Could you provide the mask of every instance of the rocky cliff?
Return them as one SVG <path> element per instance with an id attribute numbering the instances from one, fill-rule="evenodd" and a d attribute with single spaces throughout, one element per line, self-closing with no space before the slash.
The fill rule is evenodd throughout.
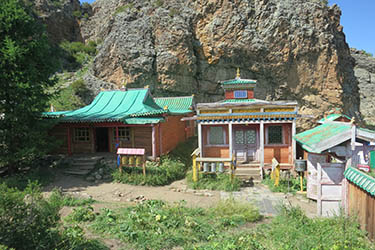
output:
<path id="1" fill-rule="evenodd" d="M 373 56 L 369 55 L 363 51 L 360 51 L 355 49 L 351 49 L 351 55 L 355 60 L 355 64 L 354 71 L 359 83 L 360 103 L 360 111 L 363 116 L 366 123 L 373 125 L 375 125 L 375 101 L 374 103 L 375 97 L 375 59 Z"/>
<path id="2" fill-rule="evenodd" d="M 358 83 L 353 71 L 354 65 L 340 22 L 341 11 L 336 5 L 329 7 L 319 0 L 303 1 L 299 0 L 145 0 L 98 0 L 92 4 L 92 15 L 80 21 L 80 35 L 85 41 L 94 40 L 102 40 L 98 53 L 90 67 L 88 86 L 97 87 L 103 85 L 103 81 L 119 86 L 125 84 L 129 87 L 140 87 L 148 84 L 155 93 L 169 94 L 196 94 L 198 101 L 214 101 L 222 98 L 223 94 L 217 81 L 234 78 L 237 66 L 241 69 L 241 77 L 259 80 L 255 92 L 257 99 L 296 99 L 300 104 L 300 112 L 320 117 L 334 107 L 341 107 L 346 114 L 351 116 L 359 114 L 359 98 Z M 313 124 L 311 119 L 306 119 L 299 122 L 306 126 Z M 95 79 L 102 81 L 97 84 Z"/>

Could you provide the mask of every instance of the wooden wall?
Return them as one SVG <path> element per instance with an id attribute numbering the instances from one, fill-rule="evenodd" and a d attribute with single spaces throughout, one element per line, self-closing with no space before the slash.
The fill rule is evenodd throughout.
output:
<path id="1" fill-rule="evenodd" d="M 264 130 L 265 136 L 264 140 L 265 144 L 264 149 L 264 162 L 267 163 L 271 163 L 273 158 L 275 157 L 280 163 L 288 163 L 292 164 L 293 160 L 292 158 L 293 153 L 292 144 L 292 124 L 280 124 L 274 123 L 276 124 L 265 124 L 265 128 Z M 282 145 L 277 145 L 267 144 L 266 135 L 267 131 L 267 127 L 271 126 L 275 126 L 273 125 L 278 125 L 283 127 L 283 136 L 284 136 L 283 140 L 284 140 Z"/>
<path id="2" fill-rule="evenodd" d="M 161 135 L 159 134 L 159 130 L 156 126 L 156 151 L 156 155 L 165 154 L 169 152 L 175 148 L 179 143 L 184 141 L 191 136 L 194 135 L 194 130 L 195 130 L 194 126 L 187 128 L 187 124 L 185 121 L 181 121 L 182 118 L 186 116 L 193 116 L 191 115 L 178 115 L 174 116 L 170 116 L 166 117 L 166 121 L 160 124 L 160 131 Z M 159 142 L 161 138 L 161 143 Z"/>
<path id="3" fill-rule="evenodd" d="M 229 158 L 229 142 L 228 125 L 203 125 L 202 128 L 202 133 L 203 139 L 202 137 L 203 145 L 203 153 L 202 151 L 203 157 L 212 157 Z M 209 128 L 212 126 L 216 126 L 223 127 L 223 128 L 225 132 L 225 137 L 226 145 L 208 145 L 208 134 Z"/>
<path id="4" fill-rule="evenodd" d="M 152 156 L 152 127 L 133 127 L 134 135 L 134 147 L 137 148 L 145 148 L 146 155 L 148 156 Z"/>
<path id="5" fill-rule="evenodd" d="M 68 154 L 68 128 L 60 125 L 56 125 L 50 132 L 49 135 L 53 137 L 55 137 L 56 145 L 57 146 L 52 153 L 59 154 Z"/>
<path id="6" fill-rule="evenodd" d="M 375 238 L 375 197 L 371 195 L 354 184 L 348 181 L 348 209 L 349 215 L 357 216 L 362 229 L 367 231 L 369 233 L 369 237 L 374 240 Z"/>

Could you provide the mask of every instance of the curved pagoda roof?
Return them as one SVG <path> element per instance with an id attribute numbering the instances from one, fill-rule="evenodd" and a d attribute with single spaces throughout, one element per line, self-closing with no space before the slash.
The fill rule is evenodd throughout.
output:
<path id="1" fill-rule="evenodd" d="M 97 95 L 91 104 L 77 110 L 71 111 L 47 112 L 43 114 L 46 117 L 55 118 L 59 118 L 61 122 L 121 122 L 129 124 L 140 124 L 157 123 L 164 120 L 162 115 L 169 113 L 173 113 L 169 109 L 165 109 L 156 103 L 154 99 L 151 95 L 149 89 L 130 89 L 126 91 L 116 90 L 118 91 L 102 91 Z M 192 110 L 183 110 L 184 106 L 180 105 L 181 112 L 192 112 Z M 174 106 L 169 104 L 172 108 Z"/>

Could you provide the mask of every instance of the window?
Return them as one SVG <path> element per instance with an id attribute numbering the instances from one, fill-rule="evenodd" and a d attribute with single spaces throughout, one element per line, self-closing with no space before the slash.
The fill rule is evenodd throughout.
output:
<path id="1" fill-rule="evenodd" d="M 224 127 L 211 127 L 209 128 L 208 141 L 210 145 L 220 145 L 225 144 L 225 132 L 223 128 Z"/>
<path id="2" fill-rule="evenodd" d="M 283 144 L 283 139 L 282 126 L 269 126 L 268 129 L 268 135 L 267 133 L 268 139 L 268 144 Z"/>
<path id="3" fill-rule="evenodd" d="M 248 97 L 247 92 L 246 90 L 238 90 L 234 91 L 234 97 L 237 98 L 246 98 Z"/>
<path id="4" fill-rule="evenodd" d="M 131 132 L 130 127 L 119 127 L 118 130 L 118 136 L 120 141 L 130 141 L 131 139 Z M 114 133 L 113 137 L 116 142 L 116 128 L 113 129 L 113 135 Z"/>
<path id="5" fill-rule="evenodd" d="M 74 140 L 78 142 L 86 142 L 90 140 L 90 137 L 89 128 L 75 128 L 74 133 Z"/>

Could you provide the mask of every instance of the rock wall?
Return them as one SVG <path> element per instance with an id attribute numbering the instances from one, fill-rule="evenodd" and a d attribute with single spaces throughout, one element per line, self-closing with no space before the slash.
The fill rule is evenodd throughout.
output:
<path id="1" fill-rule="evenodd" d="M 218 84 L 219 80 L 232 79 L 238 66 L 241 70 L 241 78 L 257 79 L 258 83 L 255 90 L 256 98 L 271 100 L 278 99 L 293 99 L 299 101 L 301 113 L 314 115 L 316 120 L 335 107 L 342 108 L 345 114 L 359 116 L 359 100 L 358 83 L 353 71 L 354 61 L 350 54 L 340 22 L 341 10 L 335 5 L 328 7 L 319 0 L 304 1 L 300 0 L 155 0 L 145 1 L 127 0 L 98 0 L 92 4 L 92 16 L 80 23 L 81 35 L 84 40 L 103 40 L 90 71 L 95 78 L 120 86 L 125 84 L 129 87 L 141 87 L 149 84 L 153 92 L 167 94 L 196 94 L 198 102 L 223 99 L 223 92 Z M 299 126 L 306 128 L 313 124 L 314 119 L 300 119 Z"/>
<path id="2" fill-rule="evenodd" d="M 351 55 L 355 60 L 355 64 L 354 71 L 359 83 L 359 90 L 361 103 L 360 104 L 360 111 L 363 116 L 365 122 L 370 125 L 375 125 L 375 101 L 374 103 L 375 97 L 375 58 L 367 54 L 363 51 L 360 51 L 355 49 L 351 49 Z"/>

